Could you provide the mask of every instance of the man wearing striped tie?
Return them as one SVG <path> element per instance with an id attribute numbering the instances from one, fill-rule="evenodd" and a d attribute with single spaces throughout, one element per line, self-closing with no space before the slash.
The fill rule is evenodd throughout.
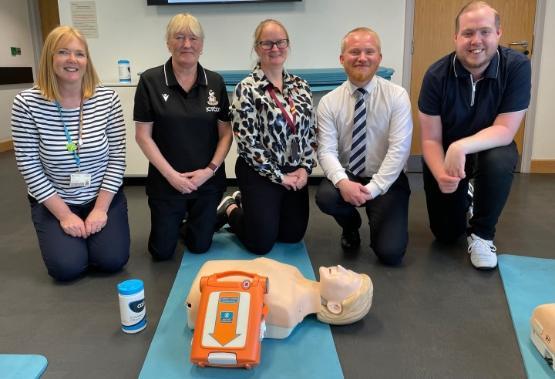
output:
<path id="1" fill-rule="evenodd" d="M 323 212 L 334 217 L 342 229 L 341 244 L 344 250 L 356 250 L 360 245 L 359 229 L 362 223 L 357 207 L 364 207 L 369 220 L 370 232 L 370 245 L 380 262 L 389 265 L 399 265 L 405 253 L 408 240 L 408 205 L 410 189 L 404 168 L 410 152 L 412 125 L 410 99 L 405 89 L 375 74 L 382 59 L 380 40 L 376 32 L 366 27 L 360 27 L 349 32 L 342 40 L 340 59 L 348 78 L 343 84 L 323 97 L 318 105 L 318 158 L 326 177 L 318 189 L 315 201 Z"/>

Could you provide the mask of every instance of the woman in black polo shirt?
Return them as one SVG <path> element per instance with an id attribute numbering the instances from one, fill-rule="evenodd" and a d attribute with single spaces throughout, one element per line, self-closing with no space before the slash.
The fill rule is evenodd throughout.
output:
<path id="1" fill-rule="evenodd" d="M 284 64 L 288 56 L 289 38 L 287 31 L 279 21 L 269 19 L 260 23 L 255 31 L 254 49 L 260 60 L 251 74 L 237 85 L 231 108 L 233 128 L 238 147 L 238 157 L 235 168 L 241 196 L 240 205 L 236 196 L 224 198 L 218 208 L 219 225 L 228 222 L 232 230 L 249 250 L 258 254 L 268 253 L 276 241 L 293 243 L 302 240 L 308 223 L 309 207 L 307 180 L 315 164 L 315 128 L 311 93 L 308 83 L 302 79 L 285 71 Z"/>
<path id="2" fill-rule="evenodd" d="M 223 79 L 217 73 L 204 69 L 198 62 L 203 46 L 204 35 L 201 25 L 194 16 L 184 13 L 173 17 L 167 26 L 166 43 L 172 56 L 165 64 L 145 71 L 141 76 L 135 96 L 134 117 L 136 124 L 136 139 L 143 152 L 150 161 L 146 188 L 151 215 L 151 229 L 148 247 L 154 259 L 162 260 L 171 258 L 175 250 L 182 220 L 187 213 L 185 228 L 185 244 L 190 252 L 203 253 L 210 247 L 215 223 L 217 205 L 225 189 L 225 169 L 221 166 L 229 150 L 232 140 L 229 113 L 229 102 Z"/>

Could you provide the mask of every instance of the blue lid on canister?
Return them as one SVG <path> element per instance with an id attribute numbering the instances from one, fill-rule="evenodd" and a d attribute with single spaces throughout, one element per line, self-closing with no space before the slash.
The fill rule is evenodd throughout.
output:
<path id="1" fill-rule="evenodd" d="M 123 59 L 122 60 L 118 60 L 118 62 L 116 63 L 121 64 L 129 64 L 130 62 L 129 60 Z"/>
<path id="2" fill-rule="evenodd" d="M 144 289 L 144 285 L 142 280 L 138 279 L 130 279 L 119 283 L 117 286 L 118 292 L 123 295 L 127 295 L 134 294 L 143 290 Z"/>

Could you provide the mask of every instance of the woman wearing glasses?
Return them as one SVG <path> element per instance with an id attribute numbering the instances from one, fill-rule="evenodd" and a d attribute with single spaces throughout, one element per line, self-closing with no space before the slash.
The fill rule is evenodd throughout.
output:
<path id="1" fill-rule="evenodd" d="M 40 60 L 36 86 L 22 92 L 15 97 L 12 112 L 12 133 L 17 163 L 27 185 L 32 218 L 36 231 L 42 256 L 50 276 L 59 281 L 69 281 L 77 278 L 90 267 L 105 272 L 119 271 L 128 261 L 130 240 L 126 199 L 122 187 L 125 164 L 125 129 L 121 106 L 117 93 L 101 86 L 90 57 L 86 40 L 78 30 L 67 26 L 59 26 L 46 37 Z"/>
<path id="2" fill-rule="evenodd" d="M 228 222 L 232 230 L 250 251 L 259 254 L 268 253 L 276 241 L 291 243 L 299 242 L 303 238 L 308 222 L 309 209 L 307 179 L 315 164 L 315 128 L 311 93 L 308 83 L 302 79 L 285 71 L 284 66 L 289 50 L 289 37 L 285 28 L 279 21 L 268 19 L 260 23 L 254 32 L 254 49 L 258 57 L 258 62 L 251 74 L 237 85 L 231 107 L 232 125 L 238 148 L 238 157 L 235 169 L 240 193 L 225 197 L 218 208 L 218 227 Z"/>
<path id="3" fill-rule="evenodd" d="M 145 71 L 141 76 L 135 96 L 134 117 L 136 124 L 136 139 L 143 152 L 150 162 L 146 187 L 151 215 L 151 229 L 147 248 L 155 260 L 168 260 L 174 255 L 183 218 L 187 213 L 187 219 L 184 228 L 186 248 L 193 253 L 203 253 L 209 249 L 213 237 L 217 206 L 225 189 L 225 169 L 221 166 L 229 150 L 232 140 L 232 132 L 229 121 L 229 102 L 225 86 L 221 76 L 202 67 L 198 61 L 203 49 L 204 35 L 202 26 L 195 17 L 185 12 L 173 17 L 167 25 L 166 42 L 171 55 L 165 64 Z"/>

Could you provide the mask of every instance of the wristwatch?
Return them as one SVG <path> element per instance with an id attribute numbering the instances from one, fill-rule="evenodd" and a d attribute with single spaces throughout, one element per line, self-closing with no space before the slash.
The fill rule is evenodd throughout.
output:
<path id="1" fill-rule="evenodd" d="M 219 166 L 218 167 L 215 163 L 211 162 L 208 164 L 208 168 L 209 168 L 213 171 L 213 175 L 215 175 L 216 171 L 218 170 Z"/>

